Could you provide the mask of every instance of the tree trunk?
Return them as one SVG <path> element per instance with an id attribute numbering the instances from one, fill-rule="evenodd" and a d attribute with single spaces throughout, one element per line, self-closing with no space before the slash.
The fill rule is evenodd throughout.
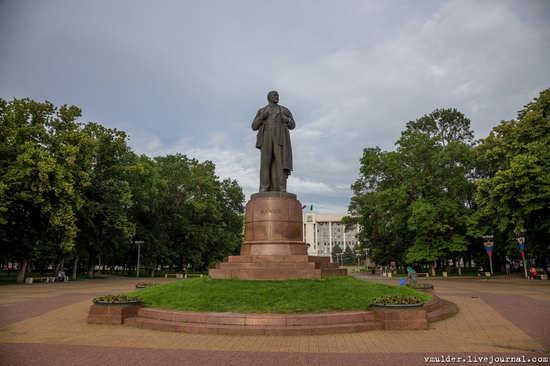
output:
<path id="1" fill-rule="evenodd" d="M 89 278 L 93 278 L 94 270 L 94 265 L 93 260 L 91 257 L 89 263 L 88 267 L 87 276 Z"/>
<path id="2" fill-rule="evenodd" d="M 75 281 L 77 276 L 77 271 L 79 258 L 78 255 L 75 258 L 73 267 L 72 276 L 72 280 Z"/>
<path id="3" fill-rule="evenodd" d="M 436 273 L 435 269 L 436 263 L 436 261 L 434 261 L 434 264 L 430 264 L 430 275 L 434 277 L 435 277 Z"/>
<path id="4" fill-rule="evenodd" d="M 25 275 L 28 263 L 28 260 L 26 259 L 22 259 L 24 260 L 19 261 L 18 269 L 17 278 L 16 282 L 20 284 L 25 282 Z"/>
<path id="5" fill-rule="evenodd" d="M 467 254 L 466 254 L 464 258 L 465 258 L 464 261 L 465 268 L 470 268 L 471 266 L 471 256 Z"/>
<path id="6" fill-rule="evenodd" d="M 151 269 L 151 275 L 149 276 L 154 277 L 155 277 L 155 267 L 154 265 Z"/>
<path id="7" fill-rule="evenodd" d="M 64 257 L 61 257 L 59 261 L 57 263 L 54 269 L 53 274 L 56 278 L 57 277 L 61 269 L 63 268 L 64 264 Z"/>
<path id="8" fill-rule="evenodd" d="M 459 257 L 457 259 L 457 267 L 458 275 L 461 276 L 462 274 L 461 259 L 463 258 Z"/>
<path id="9" fill-rule="evenodd" d="M 541 254 L 541 259 L 542 271 L 546 274 L 548 275 L 548 265 L 546 257 L 547 257 L 548 253 L 547 251 L 543 251 L 539 254 Z"/>

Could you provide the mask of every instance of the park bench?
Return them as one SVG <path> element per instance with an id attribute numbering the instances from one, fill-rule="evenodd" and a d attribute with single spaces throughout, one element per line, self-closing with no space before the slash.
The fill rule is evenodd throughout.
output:
<path id="1" fill-rule="evenodd" d="M 543 280 L 548 280 L 548 276 L 545 274 L 538 274 L 532 277 L 535 279 L 538 278 L 538 279 Z"/>
<path id="2" fill-rule="evenodd" d="M 430 277 L 429 273 L 425 272 L 424 273 L 420 272 L 417 272 L 416 275 L 418 276 L 422 275 L 426 277 Z"/>
<path id="3" fill-rule="evenodd" d="M 167 273 L 166 275 L 165 273 L 165 278 L 172 277 L 179 278 L 183 278 L 183 274 L 177 273 Z"/>
<path id="4" fill-rule="evenodd" d="M 26 281 L 27 284 L 31 284 L 35 282 L 49 282 L 49 278 L 51 277 L 28 277 L 27 276 Z"/>

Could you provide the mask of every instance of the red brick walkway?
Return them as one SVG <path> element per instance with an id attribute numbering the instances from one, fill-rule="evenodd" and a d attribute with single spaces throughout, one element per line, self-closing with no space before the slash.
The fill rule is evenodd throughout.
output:
<path id="1" fill-rule="evenodd" d="M 436 291 L 441 297 L 459 301 L 464 307 L 456 318 L 434 324 L 434 328 L 427 331 L 393 332 L 385 331 L 361 333 L 357 336 L 335 335 L 330 337 L 262 338 L 241 338 L 226 336 L 207 337 L 143 330 L 125 327 L 93 326 L 85 324 L 86 312 L 95 294 L 133 290 L 135 280 L 113 278 L 103 281 L 84 281 L 67 285 L 7 286 L 0 287 L 0 366 L 9 365 L 217 365 L 427 365 L 425 357 L 454 355 L 464 357 L 499 356 L 550 357 L 548 351 L 532 352 L 536 347 L 550 349 L 550 284 L 524 282 L 515 280 L 481 282 L 474 279 L 429 279 L 436 287 Z M 369 278 L 380 282 L 394 284 L 392 279 Z"/>
<path id="2" fill-rule="evenodd" d="M 506 318 L 512 322 L 527 334 L 541 343 L 548 349 L 550 349 L 550 302 L 534 299 L 526 296 L 516 295 L 507 295 L 481 294 L 480 297 L 482 299 Z"/>
<path id="3" fill-rule="evenodd" d="M 35 299 L 13 304 L 4 304 L 0 305 L 0 328 L 4 327 L 10 324 L 29 318 L 42 315 L 53 310 L 79 302 L 90 298 L 90 294 L 65 294 L 47 298 Z"/>
<path id="4" fill-rule="evenodd" d="M 0 344 L 1 365 L 17 366 L 22 365 L 49 365 L 56 366 L 77 365 L 81 366 L 94 365 L 114 365 L 129 366 L 152 365 L 159 366 L 168 365 L 211 366 L 233 365 L 237 366 L 258 365 L 264 366 L 287 365 L 291 366 L 308 365 L 324 366 L 335 365 L 384 365 L 401 366 L 428 365 L 424 357 L 441 357 L 439 354 L 389 353 L 291 353 L 249 352 L 234 352 L 162 349 L 143 349 L 123 347 L 110 347 L 46 344 Z M 444 356 L 464 357 L 514 357 L 524 356 L 528 358 L 546 357 L 536 353 L 501 353 L 497 355 L 486 353 L 451 353 Z M 509 365 L 519 365 L 524 363 L 505 363 Z M 490 364 L 478 361 L 478 365 Z"/>

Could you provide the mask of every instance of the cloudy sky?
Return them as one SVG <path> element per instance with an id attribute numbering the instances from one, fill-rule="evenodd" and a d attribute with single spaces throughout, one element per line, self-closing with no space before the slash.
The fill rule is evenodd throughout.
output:
<path id="1" fill-rule="evenodd" d="M 266 104 L 266 93 L 274 88 L 280 92 L 280 104 L 291 109 L 298 127 L 291 132 L 294 154 L 294 171 L 287 186 L 304 203 L 321 212 L 346 212 L 351 195 L 350 184 L 358 178 L 359 159 L 365 147 L 379 146 L 390 151 L 407 122 L 439 108 L 456 107 L 470 118 L 477 138 L 483 137 L 501 120 L 514 118 L 517 110 L 550 85 L 550 0 L 442 1 L 331 1 L 315 0 L 271 1 L 251 0 L 213 1 L 148 1 L 0 0 L 0 98 L 8 99 L 26 97 L 82 107 L 82 122 L 93 121 L 127 131 L 133 151 L 153 156 L 179 152 L 202 160 L 213 160 L 219 177 L 237 179 L 248 196 L 258 190 L 259 152 L 255 147 L 255 133 L 249 128 L 257 109 Z"/>

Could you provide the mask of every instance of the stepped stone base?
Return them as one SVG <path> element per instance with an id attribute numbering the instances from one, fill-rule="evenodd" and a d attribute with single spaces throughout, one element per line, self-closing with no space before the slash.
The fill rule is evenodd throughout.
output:
<path id="1" fill-rule="evenodd" d="M 427 317 L 429 322 L 434 322 L 443 320 L 452 317 L 458 313 L 458 308 L 456 304 L 452 302 L 445 300 L 441 299 L 438 303 L 438 305 L 431 308 L 427 309 Z"/>
<path id="2" fill-rule="evenodd" d="M 246 206 L 245 217 L 245 235 L 243 244 L 241 248 L 240 256 L 230 256 L 209 271 L 210 278 L 221 279 L 266 280 L 319 279 L 323 276 L 331 276 L 346 275 L 348 271 L 338 268 L 338 264 L 330 263 L 329 257 L 316 257 L 308 256 L 306 245 L 303 241 L 303 227 L 301 203 L 297 200 L 294 194 L 283 192 L 254 193 Z"/>
<path id="3" fill-rule="evenodd" d="M 245 335 L 316 335 L 342 333 L 362 332 L 376 330 L 427 330 L 429 322 L 441 320 L 455 315 L 458 310 L 455 304 L 434 296 L 433 300 L 427 303 L 421 309 L 387 309 L 383 310 L 336 312 L 317 314 L 261 314 L 223 313 L 205 313 L 178 311 L 144 308 L 140 308 L 134 316 L 122 318 L 124 325 L 165 331 L 206 334 Z M 106 322 L 102 324 L 116 324 Z"/>
<path id="4" fill-rule="evenodd" d="M 233 278 L 247 280 L 278 280 L 301 279 L 318 279 L 328 276 L 332 276 L 347 275 L 346 269 L 339 269 L 337 263 L 330 263 L 329 257 L 318 257 L 303 255 L 290 255 L 284 256 L 277 255 L 271 256 L 267 256 L 231 256 L 226 258 L 223 263 L 218 263 L 215 269 L 210 269 L 209 274 L 212 278 L 223 279 L 228 279 Z"/>
<path id="5" fill-rule="evenodd" d="M 125 319 L 126 325 L 159 330 L 190 333 L 236 335 L 317 335 L 339 333 L 359 332 L 384 329 L 383 323 L 375 320 L 372 312 L 365 311 L 359 312 L 349 312 L 318 314 L 290 315 L 275 314 L 203 313 L 180 312 L 143 308 L 138 312 L 138 316 Z"/>

